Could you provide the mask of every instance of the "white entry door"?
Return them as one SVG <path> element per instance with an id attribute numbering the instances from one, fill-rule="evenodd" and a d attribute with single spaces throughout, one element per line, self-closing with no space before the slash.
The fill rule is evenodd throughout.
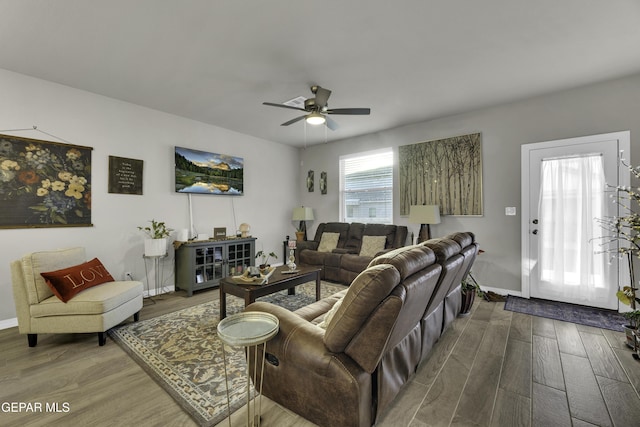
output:
<path id="1" fill-rule="evenodd" d="M 619 204 L 609 197 L 613 192 L 612 187 L 629 184 L 629 169 L 620 168 L 619 156 L 629 152 L 629 131 L 607 134 L 522 145 L 522 182 L 523 198 L 522 203 L 523 297 L 532 297 L 611 309 L 618 309 L 616 293 L 620 271 L 619 259 L 602 247 L 603 237 L 610 235 L 597 220 L 618 215 Z"/>

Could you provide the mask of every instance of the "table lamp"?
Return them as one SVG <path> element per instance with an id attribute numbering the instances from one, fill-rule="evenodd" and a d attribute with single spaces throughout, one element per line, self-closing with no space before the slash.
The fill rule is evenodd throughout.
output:
<path id="1" fill-rule="evenodd" d="M 246 223 L 241 223 L 239 229 L 242 238 L 249 237 L 250 227 L 250 225 Z"/>
<path id="2" fill-rule="evenodd" d="M 431 239 L 430 230 L 430 224 L 438 224 L 441 222 L 440 217 L 439 205 L 412 205 L 410 207 L 409 222 L 419 224 L 421 224 L 420 231 L 418 237 L 418 243 Z"/>
<path id="3" fill-rule="evenodd" d="M 310 220 L 314 220 L 314 217 L 312 208 L 303 206 L 301 207 L 296 207 L 293 211 L 292 220 L 296 221 L 300 221 L 298 231 L 303 233 L 303 240 L 307 240 L 306 225 L 306 221 Z"/>

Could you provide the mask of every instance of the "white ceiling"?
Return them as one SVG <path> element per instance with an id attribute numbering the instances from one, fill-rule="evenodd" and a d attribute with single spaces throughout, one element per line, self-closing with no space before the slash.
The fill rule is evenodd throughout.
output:
<path id="1" fill-rule="evenodd" d="M 640 0 L 627 0 L 295 0 L 0 0 L 0 68 L 10 70 L 297 147 L 350 137 L 640 72 Z M 284 128 L 280 124 L 299 115 L 297 111 L 263 106 L 262 101 L 281 103 L 297 96 L 312 97 L 308 87 L 315 83 L 332 90 L 329 108 L 371 107 L 371 116 L 332 116 L 341 126 L 334 132 L 300 122 Z"/>

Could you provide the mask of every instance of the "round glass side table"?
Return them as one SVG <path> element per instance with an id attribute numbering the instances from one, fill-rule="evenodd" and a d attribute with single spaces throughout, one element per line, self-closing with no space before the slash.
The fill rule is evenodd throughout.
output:
<path id="1" fill-rule="evenodd" d="M 269 313 L 259 312 L 242 312 L 224 318 L 217 324 L 217 332 L 222 343 L 227 399 L 229 426 L 231 425 L 230 397 L 226 361 L 225 344 L 234 347 L 245 347 L 247 356 L 247 426 L 260 426 L 260 421 L 263 377 L 267 342 L 279 332 L 279 321 L 277 317 Z M 251 377 L 250 373 L 251 351 L 254 350 L 254 363 L 258 364 L 258 348 L 260 344 L 264 344 L 262 355 L 261 367 L 260 384 L 257 384 L 257 366 L 254 366 L 254 376 L 253 380 L 254 388 L 260 396 L 253 401 L 253 414 L 250 403 Z M 256 413 L 256 400 L 259 400 L 258 407 Z"/>

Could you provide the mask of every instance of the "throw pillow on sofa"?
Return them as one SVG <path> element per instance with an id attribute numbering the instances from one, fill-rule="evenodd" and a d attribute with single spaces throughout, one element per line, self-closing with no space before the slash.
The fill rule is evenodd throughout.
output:
<path id="1" fill-rule="evenodd" d="M 336 249 L 340 235 L 340 233 L 323 232 L 317 251 L 320 252 L 330 252 L 334 249 Z"/>
<path id="2" fill-rule="evenodd" d="M 380 251 L 384 250 L 386 241 L 386 236 L 370 236 L 367 235 L 363 236 L 361 248 L 359 255 L 369 257 L 373 257 Z"/>
<path id="3" fill-rule="evenodd" d="M 336 301 L 336 302 L 330 310 L 326 313 L 324 318 L 323 321 L 318 324 L 318 326 L 324 329 L 326 329 L 329 324 L 334 316 L 338 309 L 341 305 L 344 299 L 344 297 Z"/>

